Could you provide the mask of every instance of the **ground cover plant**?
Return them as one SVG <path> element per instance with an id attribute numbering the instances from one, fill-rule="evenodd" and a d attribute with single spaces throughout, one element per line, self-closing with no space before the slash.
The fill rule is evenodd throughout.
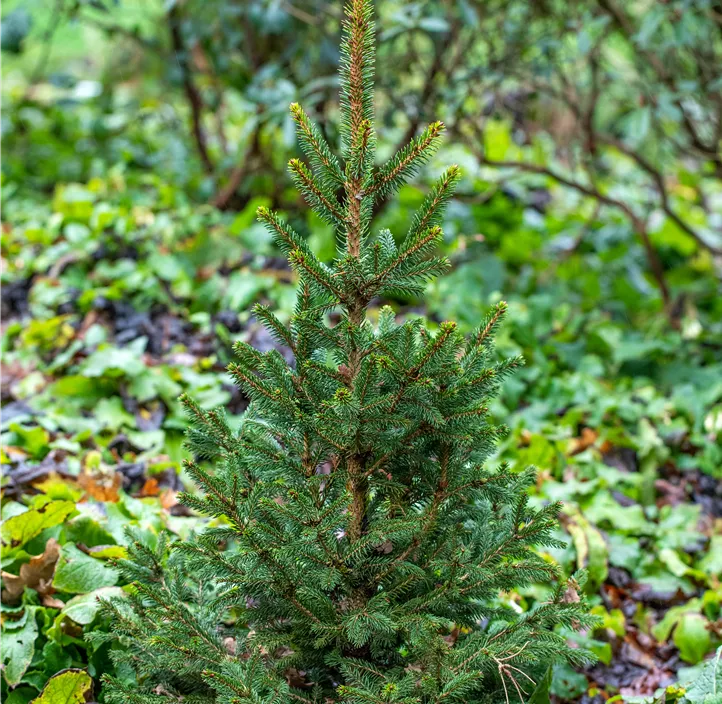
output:
<path id="1" fill-rule="evenodd" d="M 596 702 L 635 697 L 704 700 L 720 638 L 720 334 L 719 257 L 678 228 L 657 198 L 666 191 L 668 208 L 715 247 L 719 193 L 713 160 L 689 140 L 716 124 L 705 83 L 686 80 L 716 52 L 713 5 L 625 5 L 621 15 L 613 3 L 556 4 L 528 19 L 512 2 L 484 13 L 428 2 L 405 6 L 389 1 L 380 4 L 379 61 L 395 68 L 378 75 L 378 153 L 387 158 L 426 121 L 441 115 L 451 133 L 441 160 L 432 158 L 414 180 L 377 208 L 377 225 L 402 233 L 448 160 L 463 165 L 458 187 L 442 218 L 445 237 L 437 249 L 451 261 L 451 272 L 430 285 L 424 298 L 393 293 L 370 304 L 371 318 L 388 303 L 402 320 L 422 316 L 432 325 L 451 318 L 466 335 L 503 296 L 511 313 L 496 338 L 500 357 L 523 354 L 528 363 L 507 380 L 489 407 L 490 418 L 511 428 L 490 463 L 507 462 L 515 473 L 533 463 L 541 470 L 529 498 L 533 506 L 560 499 L 566 503 L 557 537 L 569 547 L 543 553 L 567 574 L 587 566 L 586 592 L 603 624 L 578 640 L 600 658 L 592 668 L 554 667 L 551 700 Z M 234 428 L 248 401 L 224 372 L 235 339 L 288 354 L 249 311 L 253 301 L 269 306 L 287 323 L 294 310 L 294 275 L 254 215 L 258 204 L 279 209 L 324 263 L 335 255 L 334 232 L 297 198 L 283 169 L 295 152 L 286 105 L 296 99 L 310 107 L 328 141 L 337 142 L 334 72 L 339 13 L 331 4 L 311 23 L 302 1 L 275 9 L 265 3 L 244 3 L 240 16 L 230 3 L 176 3 L 191 76 L 204 103 L 200 119 L 218 175 L 204 174 L 192 134 L 192 116 L 164 17 L 172 7 L 58 3 L 58 9 L 3 5 L 2 410 L 3 516 L 7 518 L 52 501 L 72 502 L 78 512 L 3 554 L 3 578 L 33 575 L 30 558 L 46 555 L 43 581 L 10 579 L 16 596 L 3 595 L 2 632 L 18 636 L 3 665 L 2 698 L 24 703 L 38 696 L 54 673 L 70 668 L 55 684 L 77 681 L 78 691 L 102 699 L 99 676 L 116 672 L 104 645 L 90 647 L 82 633 L 109 627 L 99 612 L 64 606 L 94 588 L 126 588 L 119 573 L 108 587 L 89 582 L 67 592 L 52 585 L 53 570 L 79 551 L 104 566 L 127 549 L 124 522 L 155 535 L 164 526 L 184 537 L 199 520 L 176 502 L 183 478 L 181 442 L 187 423 L 176 396 L 187 390 L 206 410 L 223 403 Z M 587 139 L 591 123 L 566 113 L 559 85 L 576 91 L 604 141 Z M 640 234 L 643 225 L 659 256 L 673 306 L 665 306 Z M 543 584 L 509 592 L 508 603 L 521 612 L 549 596 Z M 223 83 L 221 110 L 215 111 L 216 78 L 231 79 L 249 61 L 256 80 Z M 239 180 L 227 205 L 207 204 L 232 178 Z M 253 29 L 254 50 L 232 33 L 242 24 Z M 663 179 L 653 178 L 629 155 L 645 157 Z M 674 101 L 680 100 L 693 121 L 686 125 Z M 593 101 L 595 70 L 604 96 Z M 656 56 L 668 74 L 654 79 Z M 255 144 L 247 169 L 235 169 Z M 563 55 L 553 42 L 568 33 Z M 224 127 L 227 151 L 215 129 Z M 6 38 L 14 25 L 16 45 Z"/>

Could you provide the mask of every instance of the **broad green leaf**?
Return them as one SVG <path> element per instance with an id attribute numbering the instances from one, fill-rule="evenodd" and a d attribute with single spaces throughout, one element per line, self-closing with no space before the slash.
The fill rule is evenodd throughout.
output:
<path id="1" fill-rule="evenodd" d="M 492 160 L 502 160 L 507 156 L 507 152 L 512 144 L 511 132 L 508 124 L 497 120 L 490 120 L 486 127 L 484 135 L 484 142 L 485 152 L 488 158 Z"/>
<path id="2" fill-rule="evenodd" d="M 689 663 L 694 664 L 702 660 L 712 646 L 711 635 L 707 627 L 709 623 L 701 614 L 687 613 L 679 621 L 674 632 L 673 641 L 679 650 L 681 659 Z"/>
<path id="3" fill-rule="evenodd" d="M 109 373 L 116 376 L 122 374 L 132 377 L 142 373 L 145 369 L 145 365 L 142 360 L 139 353 L 129 348 L 120 349 L 103 344 L 97 351 L 87 358 L 82 368 L 83 373 L 88 377 L 99 377 Z"/>
<path id="4" fill-rule="evenodd" d="M 722 574 L 722 535 L 717 535 L 711 537 L 707 554 L 699 563 L 699 568 L 708 575 L 713 576 Z"/>
<path id="5" fill-rule="evenodd" d="M 75 504 L 70 501 L 52 501 L 40 507 L 26 511 L 3 522 L 1 531 L 2 539 L 2 554 L 25 545 L 30 540 L 38 535 L 47 528 L 60 524 L 75 511 Z"/>
<path id="6" fill-rule="evenodd" d="M 242 211 L 237 214 L 228 229 L 230 234 L 236 236 L 243 235 L 247 229 L 253 227 L 256 223 L 256 215 L 258 208 L 262 206 L 266 207 L 270 207 L 272 203 L 270 198 L 266 196 L 256 196 L 249 201 Z"/>
<path id="7" fill-rule="evenodd" d="M 43 670 L 48 678 L 60 671 L 71 667 L 73 658 L 69 651 L 60 644 L 53 640 L 47 640 L 42 651 L 42 662 Z"/>
<path id="8" fill-rule="evenodd" d="M 708 661 L 704 666 L 701 672 L 688 687 L 685 696 L 685 702 L 689 702 L 689 704 L 722 704 L 722 645 L 717 650 L 713 658 Z"/>
<path id="9" fill-rule="evenodd" d="M 13 686 L 19 683 L 31 662 L 34 654 L 34 645 L 38 632 L 35 616 L 35 612 L 38 607 L 27 607 L 22 619 L 22 627 L 10 630 L 7 620 L 4 624 L 2 635 L 2 652 L 3 674 L 8 684 Z"/>
<path id="10" fill-rule="evenodd" d="M 112 534 L 103 526 L 89 516 L 85 515 L 81 515 L 70 521 L 65 526 L 66 542 L 80 543 L 89 548 L 93 548 L 97 546 L 106 546 L 113 545 L 116 541 Z"/>
<path id="11" fill-rule="evenodd" d="M 597 525 L 609 524 L 615 529 L 623 533 L 631 533 L 635 535 L 648 535 L 654 533 L 654 526 L 647 520 L 642 507 L 638 505 L 622 506 L 606 491 L 601 491 L 594 498 L 583 514 L 591 522 Z"/>
<path id="12" fill-rule="evenodd" d="M 32 700 L 31 704 L 83 704 L 92 700 L 92 679 L 85 670 L 77 669 L 68 669 L 57 674 L 48 681 L 40 695 Z"/>
<path id="13" fill-rule="evenodd" d="M 66 185 L 58 185 L 53 201 L 53 207 L 56 212 L 62 213 L 66 221 L 71 220 L 86 222 L 89 221 L 92 214 L 95 197 L 89 190 L 78 184 L 71 183 Z"/>
<path id="14" fill-rule="evenodd" d="M 88 593 L 76 596 L 67 602 L 61 613 L 77 623 L 82 625 L 86 625 L 92 622 L 100 609 L 100 604 L 99 599 L 104 598 L 122 596 L 124 593 L 120 587 L 104 587 Z"/>
<path id="15" fill-rule="evenodd" d="M 619 609 L 613 609 L 609 611 L 601 604 L 592 608 L 591 612 L 602 619 L 602 627 L 610 630 L 621 638 L 625 635 L 626 620 L 623 612 Z"/>
<path id="16" fill-rule="evenodd" d="M 552 684 L 550 690 L 552 694 L 563 699 L 577 700 L 587 689 L 588 685 L 587 678 L 581 673 L 577 672 L 570 666 L 564 663 L 553 665 Z"/>
<path id="17" fill-rule="evenodd" d="M 668 548 L 666 548 L 661 550 L 659 555 L 660 559 L 665 565 L 675 576 L 682 577 L 690 570 L 689 566 L 681 559 L 677 552 Z"/>
<path id="18" fill-rule="evenodd" d="M 626 124 L 627 132 L 631 142 L 636 145 L 643 141 L 649 132 L 652 114 L 649 106 L 646 106 L 632 111 L 626 120 Z"/>
<path id="19" fill-rule="evenodd" d="M 85 593 L 105 587 L 115 586 L 119 576 L 117 571 L 107 566 L 100 561 L 89 556 L 72 544 L 65 544 L 62 549 L 61 555 L 56 567 L 53 585 L 56 590 L 69 593 Z"/>
<path id="20" fill-rule="evenodd" d="M 131 428 L 135 426 L 135 420 L 134 416 L 126 411 L 120 397 L 114 396 L 115 397 L 101 399 L 95 407 L 95 416 L 102 425 L 112 430 L 116 431 L 125 425 Z"/>
<path id="21" fill-rule="evenodd" d="M 613 566 L 622 567 L 634 574 L 635 570 L 639 568 L 642 558 L 642 549 L 638 540 L 634 538 L 618 534 L 610 533 L 607 537 L 607 541 L 609 553 L 609 561 Z"/>
<path id="22" fill-rule="evenodd" d="M 50 388 L 54 396 L 74 398 L 81 398 L 89 403 L 104 397 L 103 395 L 106 391 L 97 379 L 92 379 L 88 377 L 80 375 L 68 375 L 58 379 Z"/>
<path id="23" fill-rule="evenodd" d="M 0 514 L 3 521 L 6 521 L 12 517 L 24 513 L 27 509 L 27 507 L 16 501 L 9 500 L 2 507 Z"/>
<path id="24" fill-rule="evenodd" d="M 264 275 L 260 275 L 245 271 L 240 271 L 234 273 L 229 279 L 229 284 L 227 292 L 223 299 L 223 304 L 226 309 L 233 311 L 242 311 L 249 307 L 262 291 L 269 288 L 273 283 L 273 278 Z"/>
<path id="25" fill-rule="evenodd" d="M 29 452 L 32 457 L 36 458 L 40 458 L 47 452 L 49 441 L 49 433 L 43 428 L 38 426 L 32 427 L 26 427 L 16 423 L 11 423 L 8 428 L 17 436 L 19 445 Z"/>
<path id="26" fill-rule="evenodd" d="M 549 694 L 552 681 L 552 669 L 550 666 L 537 684 L 528 701 L 527 704 L 549 704 L 550 700 Z"/>

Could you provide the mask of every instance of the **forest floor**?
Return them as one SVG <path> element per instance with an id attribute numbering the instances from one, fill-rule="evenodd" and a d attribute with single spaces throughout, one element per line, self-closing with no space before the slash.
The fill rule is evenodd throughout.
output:
<path id="1" fill-rule="evenodd" d="M 57 189 L 50 206 L 44 209 L 18 202 L 5 210 L 3 229 L 3 337 L 2 420 L 3 518 L 27 515 L 20 539 L 3 531 L 4 629 L 30 637 L 4 657 L 5 682 L 13 688 L 13 704 L 28 701 L 51 675 L 64 667 L 88 667 L 93 677 L 112 667 L 107 653 L 84 642 L 83 631 L 102 627 L 94 597 L 118 586 L 118 576 L 106 561 L 124 553 L 125 526 L 185 535 L 201 522 L 175 501 L 184 481 L 179 471 L 185 422 L 177 398 L 186 391 L 206 407 L 224 405 L 236 418 L 248 403 L 224 373 L 233 340 L 242 339 L 265 351 L 276 344 L 248 312 L 252 302 L 264 301 L 288 317 L 293 303 L 293 276 L 253 223 L 251 208 L 233 217 L 189 205 L 181 198 L 166 204 L 167 185 L 155 181 L 132 196 L 110 178 Z M 718 349 L 692 330 L 645 329 L 591 306 L 561 305 L 549 281 L 562 275 L 539 272 L 533 290 L 510 296 L 510 321 L 499 341 L 499 351 L 526 355 L 526 370 L 508 382 L 491 412 L 511 430 L 497 453 L 516 470 L 535 464 L 540 474 L 533 501 L 564 500 L 561 534 L 569 546 L 550 555 L 568 572 L 584 566 L 590 574 L 588 590 L 604 626 L 577 641 L 597 653 L 599 663 L 580 673 L 563 666 L 556 669 L 552 691 L 557 702 L 603 702 L 619 697 L 648 696 L 679 681 L 686 682 L 722 641 L 722 449 L 722 366 Z M 431 322 L 456 317 L 469 330 L 496 294 L 480 295 L 479 271 L 499 263 L 492 253 L 462 249 L 453 252 L 454 272 L 434 285 L 424 302 L 393 302 L 400 315 L 426 314 Z M 523 609 L 543 597 L 548 587 L 542 585 L 508 596 Z M 20 617 L 23 608 L 43 615 L 32 624 Z"/>

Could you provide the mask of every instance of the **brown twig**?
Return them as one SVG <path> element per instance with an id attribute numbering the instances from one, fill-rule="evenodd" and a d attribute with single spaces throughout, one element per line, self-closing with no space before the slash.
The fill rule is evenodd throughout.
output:
<path id="1" fill-rule="evenodd" d="M 213 173 L 214 166 L 209 154 L 205 134 L 202 123 L 202 118 L 204 107 L 204 103 L 200 92 L 194 81 L 188 54 L 188 50 L 185 46 L 181 29 L 181 20 L 178 4 L 174 4 L 167 16 L 169 27 L 172 48 L 181 71 L 183 87 L 191 111 L 192 131 L 197 150 L 201 159 L 204 169 L 208 173 Z"/>
<path id="2" fill-rule="evenodd" d="M 227 182 L 216 194 L 210 201 L 212 205 L 222 210 L 226 209 L 237 190 L 243 181 L 252 169 L 256 159 L 260 151 L 260 125 L 254 131 L 248 148 L 239 162 L 230 172 Z"/>

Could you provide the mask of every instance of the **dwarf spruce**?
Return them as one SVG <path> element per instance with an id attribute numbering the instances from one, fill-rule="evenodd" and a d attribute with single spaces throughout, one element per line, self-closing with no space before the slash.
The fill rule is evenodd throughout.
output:
<path id="1" fill-rule="evenodd" d="M 372 324 L 368 314 L 369 302 L 397 292 L 421 295 L 426 281 L 444 272 L 448 263 L 436 253 L 442 212 L 460 175 L 455 165 L 445 171 L 432 188 L 404 234 L 370 228 L 374 205 L 397 190 L 434 152 L 445 126 L 436 121 L 384 165 L 376 167 L 373 113 L 374 33 L 370 0 L 350 0 L 346 12 L 340 66 L 342 159 L 338 159 L 300 106 L 290 106 L 308 164 L 294 158 L 288 167 L 310 207 L 336 228 L 340 250 L 332 266 L 320 262 L 303 239 L 274 212 L 261 207 L 257 214 L 289 259 L 299 279 L 297 304 L 288 326 L 262 305 L 254 311 L 281 346 L 291 349 L 296 363 L 289 365 L 276 349 L 264 354 L 240 342 L 228 371 L 251 401 L 237 431 L 231 430 L 222 411 L 204 411 L 191 398 L 182 398 L 192 422 L 187 441 L 194 458 L 185 467 L 201 492 L 183 496 L 186 505 L 213 519 L 201 534 L 171 546 L 169 558 L 163 536 L 152 546 L 136 540 L 120 567 L 133 586 L 128 597 L 105 603 L 115 632 L 95 639 L 118 639 L 112 651 L 126 676 L 105 681 L 105 701 L 139 703 L 434 703 L 499 702 L 525 699 L 549 664 L 561 658 L 579 664 L 585 653 L 567 646 L 568 633 L 590 623 L 575 583 L 560 582 L 555 566 L 532 548 L 553 545 L 559 505 L 530 509 L 526 492 L 534 474 L 484 466 L 501 431 L 488 418 L 487 403 L 520 359 L 495 360 L 491 343 L 507 307 L 499 303 L 467 340 L 448 321 L 432 332 L 419 320 L 397 321 L 390 307 L 381 308 Z M 509 590 L 541 582 L 556 584 L 551 597 L 522 615 L 510 607 Z M 341 314 L 337 323 L 327 322 L 331 311 Z"/>

